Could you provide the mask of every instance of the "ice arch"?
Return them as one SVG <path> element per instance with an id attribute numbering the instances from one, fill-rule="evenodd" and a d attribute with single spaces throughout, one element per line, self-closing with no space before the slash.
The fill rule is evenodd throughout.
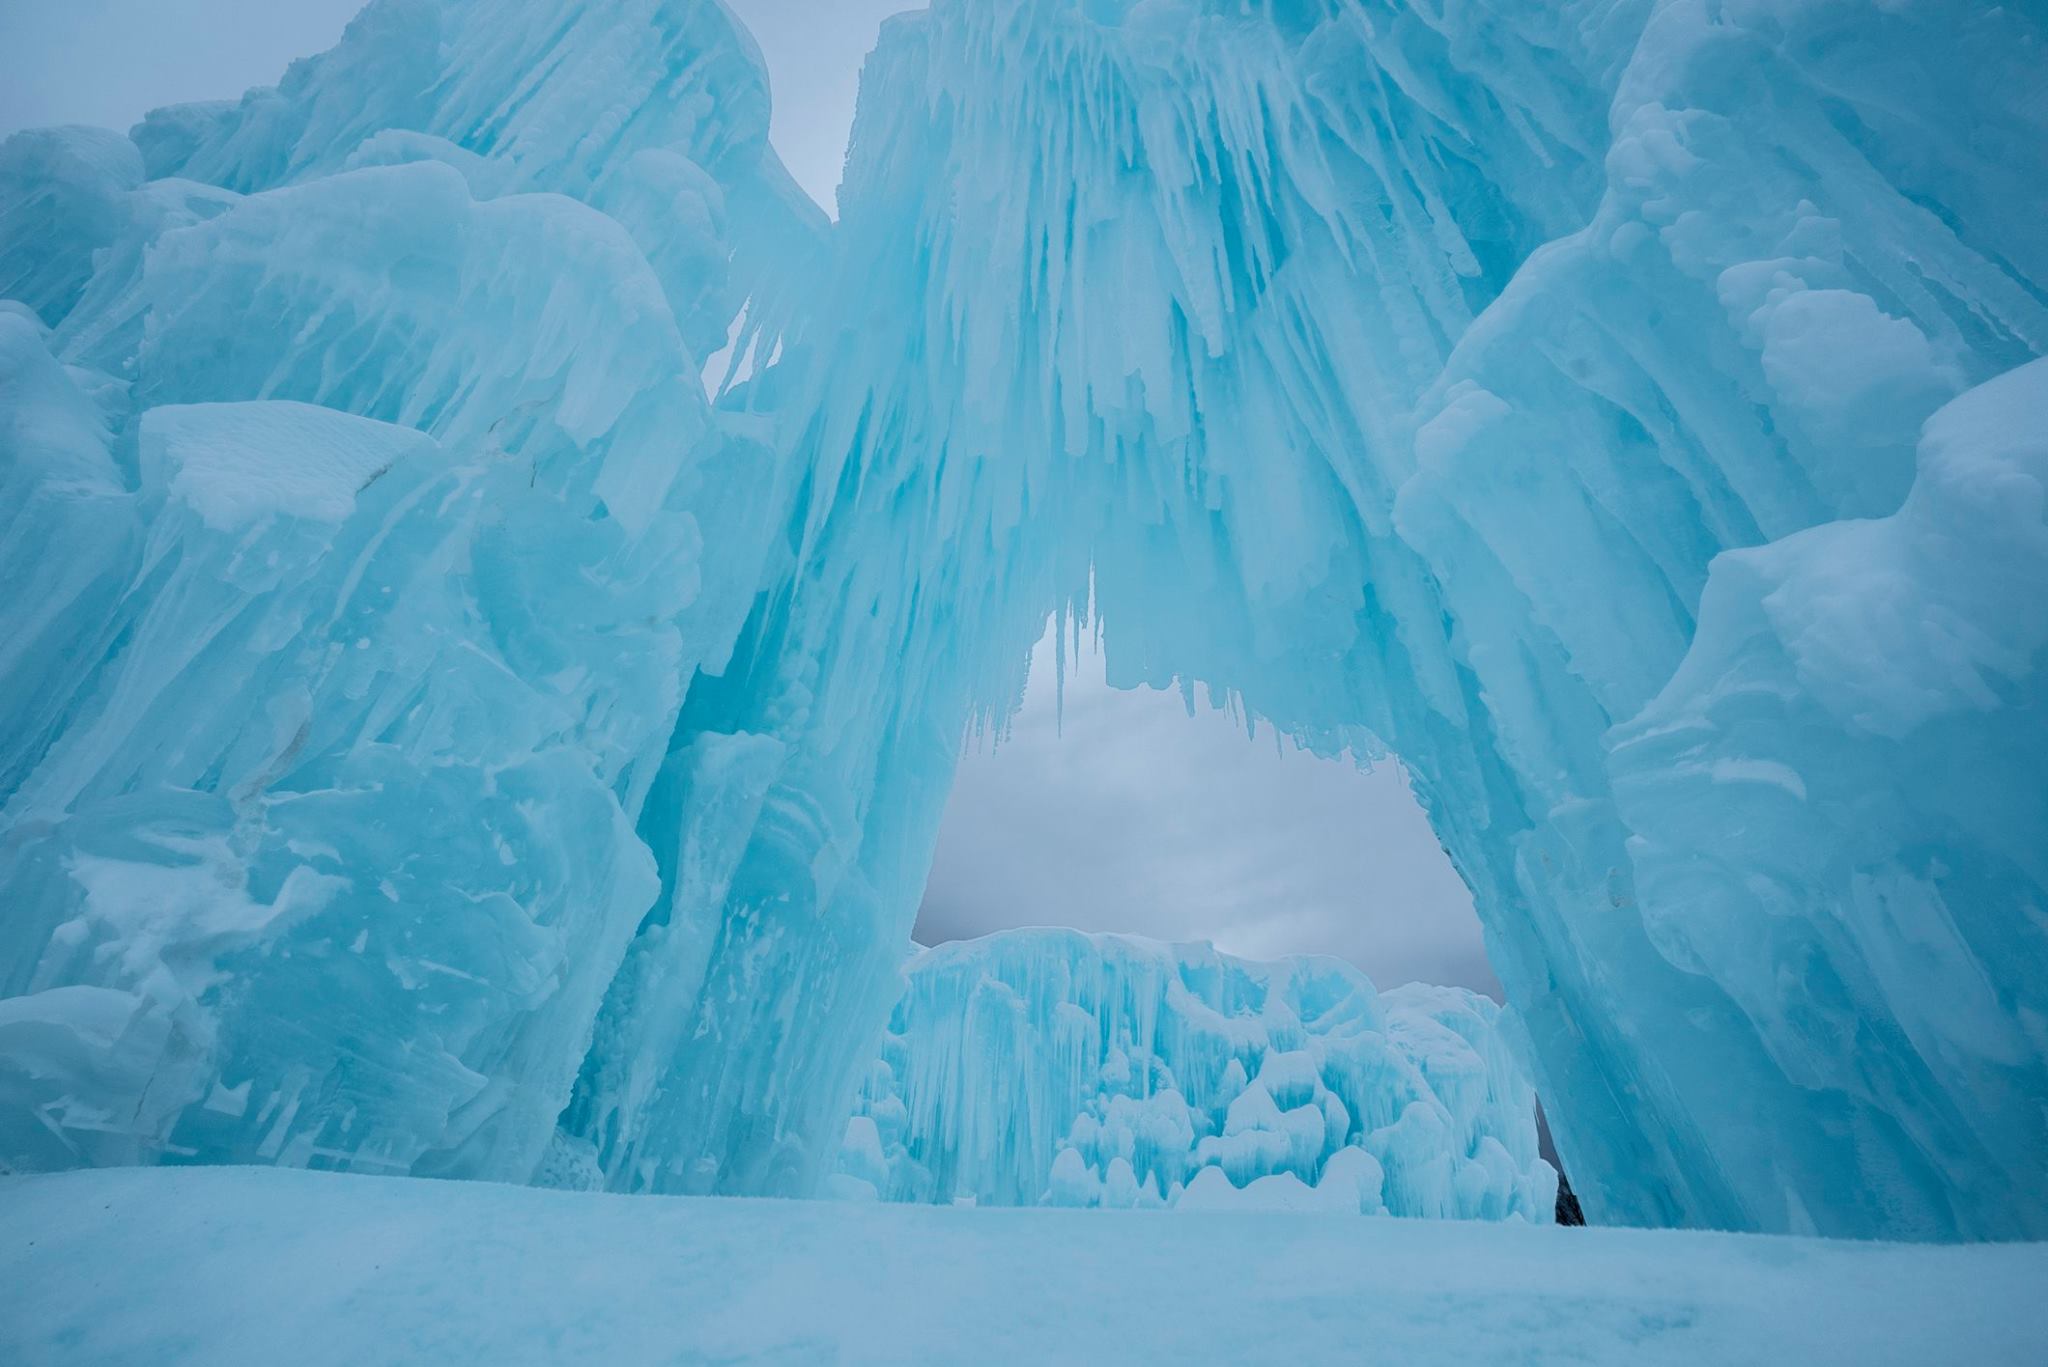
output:
<path id="1" fill-rule="evenodd" d="M 621 1190 L 801 1191 L 815 1183 L 882 1015 L 963 728 L 1010 705 L 1038 622 L 1096 589 L 1114 678 L 1219 688 L 1314 746 L 1381 739 L 1404 756 L 1477 903 L 1572 1171 L 1597 1219 L 1932 1236 L 2044 1234 L 2042 648 L 2042 493 L 2048 242 L 2028 201 L 2047 131 L 2029 95 L 2037 16 L 1940 4 L 1299 0 L 947 0 L 890 26 L 868 70 L 838 228 L 807 212 L 765 147 L 766 93 L 751 44 L 716 3 L 552 0 L 520 23 L 474 0 L 379 0 L 335 51 L 238 104 L 162 112 L 128 139 L 67 131 L 15 139 L 1 158 L 0 288 L 39 315 L 0 317 L 21 507 L 3 551 L 23 583 L 6 670 L 2 1136 L 17 1165 L 205 1155 L 526 1179 L 546 1162 L 588 1158 Z M 708 411 L 689 376 L 743 300 L 755 375 Z"/>
<path id="2" fill-rule="evenodd" d="M 1691 6 L 1574 6 L 1554 13 L 1293 8 L 1266 18 L 1147 5 L 1111 20 L 1053 5 L 944 6 L 891 30 L 868 72 L 830 303 L 793 337 L 778 402 L 813 481 L 791 527 L 804 554 L 789 615 L 818 622 L 772 666 L 823 667 L 798 685 L 828 764 L 785 792 L 859 830 L 861 858 L 799 915 L 862 925 L 915 880 L 961 719 L 994 702 L 1046 605 L 1080 601 L 1092 568 L 1113 668 L 1125 681 L 1200 680 L 1314 742 L 1369 730 L 1408 757 L 1488 920 L 1497 961 L 1560 1105 L 1561 1143 L 1603 1217 L 1793 1227 L 1881 1192 L 1889 1229 L 2003 1228 L 2042 1135 L 2019 1117 L 2042 1076 L 2018 1006 L 2028 989 L 1967 948 L 1982 907 L 1911 850 L 1951 824 L 1915 789 L 1960 759 L 1936 746 L 1893 762 L 1880 811 L 1846 817 L 1810 762 L 1884 742 L 1837 711 L 1804 618 L 1869 611 L 1836 603 L 1757 621 L 1757 601 L 1806 589 L 1788 570 L 1805 526 L 1892 511 L 1910 484 L 1919 422 L 1958 389 L 2029 358 L 2043 333 L 2023 235 L 2008 235 L 1991 186 L 1933 160 L 1928 131 L 1842 101 L 1895 79 L 1916 21 L 1830 5 L 1733 24 Z M 1919 916 L 1968 1023 L 1921 1005 L 1925 984 L 1869 948 L 1874 925 Z M 847 846 L 825 820 L 771 830 L 746 856 L 801 870 Z M 1972 1150 L 2008 1180 L 1970 1193 L 1942 1170 Z M 1899 845 L 1845 858 L 1843 824 L 1882 821 Z M 795 934 L 775 975 L 839 977 Z M 1974 858 L 2016 874 L 2026 844 L 1981 833 Z M 1710 596 L 1709 563 L 1720 550 L 1782 538 L 1780 552 L 1727 562 Z M 1935 1059 L 1961 1051 L 1981 1068 L 1964 1103 Z M 739 979 L 712 994 L 779 1012 L 765 981 Z M 1886 30 L 1859 50 L 1839 42 L 1849 23 Z M 1697 679 L 1712 653 L 1744 657 L 1719 678 Z M 1934 289 L 1907 260 L 1946 262 Z"/>

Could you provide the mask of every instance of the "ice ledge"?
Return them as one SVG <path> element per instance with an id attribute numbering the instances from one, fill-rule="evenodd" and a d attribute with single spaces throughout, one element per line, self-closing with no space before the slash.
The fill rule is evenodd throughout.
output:
<path id="1" fill-rule="evenodd" d="M 2033 1363 L 2048 1361 L 2048 1319 L 2037 1311 L 2048 1259 L 2046 1244 L 1927 1247 L 1736 1235 L 1228 1214 L 1188 1216 L 583 1195 L 500 1186 L 253 1169 L 126 1169 L 0 1180 L 0 1360 L 43 1364 L 568 1362 L 1319 1361 L 1689 1364 L 1730 1362 Z"/>

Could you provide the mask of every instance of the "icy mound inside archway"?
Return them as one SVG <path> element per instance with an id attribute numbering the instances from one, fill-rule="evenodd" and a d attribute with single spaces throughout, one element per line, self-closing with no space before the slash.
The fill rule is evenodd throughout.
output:
<path id="1" fill-rule="evenodd" d="M 835 1192 L 910 1201 L 1093 1207 L 1259 1208 L 1549 1222 L 1557 1175 L 1538 1155 L 1533 1090 L 1502 1037 L 1496 1005 L 1465 990 L 1413 985 L 1382 994 L 1357 970 L 1337 959 L 1301 957 L 1259 964 L 1196 945 L 1171 945 L 1125 936 L 1030 928 L 918 951 L 842 1145 Z"/>

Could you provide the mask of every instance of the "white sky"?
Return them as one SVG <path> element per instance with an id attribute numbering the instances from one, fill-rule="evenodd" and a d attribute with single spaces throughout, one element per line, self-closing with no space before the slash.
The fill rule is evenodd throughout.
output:
<path id="1" fill-rule="evenodd" d="M 1318 760 L 1260 726 L 1257 740 L 1198 689 L 1198 714 L 1191 718 L 1178 692 L 1112 690 L 1086 639 L 1066 685 L 1063 720 L 1054 708 L 1054 657 L 1049 637 L 1034 656 L 1031 688 L 1008 741 L 968 752 L 947 810 L 918 928 L 922 942 L 969 937 L 1013 925 L 1043 924 L 1139 933 L 1162 939 L 1210 939 L 1227 952 L 1258 958 L 1290 953 L 1327 953 L 1350 959 L 1383 987 L 1416 980 L 1463 985 L 1498 996 L 1469 893 L 1439 847 L 1397 761 L 1384 761 L 1368 773 L 1350 762 Z"/>
<path id="2" fill-rule="evenodd" d="M 99 124 L 125 130 L 151 109 L 169 103 L 236 97 L 248 86 L 274 84 L 292 59 L 332 46 L 361 0 L 0 0 L 0 131 L 58 123 Z"/>
<path id="3" fill-rule="evenodd" d="M 1212 938 L 1227 951 L 1254 956 L 1318 951 L 1350 958 L 1384 986 L 1419 978 L 1494 991 L 1469 897 L 1436 844 L 1396 764 L 1372 772 L 1275 749 L 1270 733 L 1254 744 L 1220 711 L 1188 718 L 1178 695 L 1108 690 L 1099 658 L 1084 658 L 1067 689 L 1064 737 L 1054 735 L 1050 658 L 1043 660 L 1010 744 L 967 756 L 946 818 L 919 935 L 943 939 L 1023 924 L 1059 924 L 1172 938 Z M 331 46 L 361 0 L 0 0 L 0 134 L 28 126 L 81 121 L 125 129 L 160 104 L 237 96 L 248 86 L 274 83 L 291 59 Z M 859 68 L 887 15 L 909 7 L 901 0 L 727 0 L 761 42 L 775 97 L 774 142 L 800 184 L 830 209 L 854 109 Z"/>

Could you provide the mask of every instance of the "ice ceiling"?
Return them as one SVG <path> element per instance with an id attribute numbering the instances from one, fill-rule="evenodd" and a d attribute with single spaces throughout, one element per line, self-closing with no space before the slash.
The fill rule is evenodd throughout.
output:
<path id="1" fill-rule="evenodd" d="M 0 1160 L 16 1168 L 203 1158 L 525 1180 L 565 1141 L 592 1147 L 614 1189 L 803 1193 L 820 1181 L 885 1018 L 962 734 L 1006 715 L 1047 612 L 1098 605 L 1113 680 L 1215 689 L 1317 749 L 1397 749 L 1475 899 L 1569 1171 L 1594 1219 L 1921 1237 L 2048 1235 L 2048 726 L 2042 668 L 2048 643 L 2048 253 L 2039 11 L 1922 0 L 947 0 L 889 24 L 866 71 L 838 225 L 803 200 L 767 147 L 768 93 L 752 40 L 710 0 L 376 0 L 337 47 L 238 102 L 160 110 L 127 136 L 77 128 L 17 135 L 1 152 L 0 322 Z M 696 373 L 738 321 L 747 378 L 708 404 Z"/>

